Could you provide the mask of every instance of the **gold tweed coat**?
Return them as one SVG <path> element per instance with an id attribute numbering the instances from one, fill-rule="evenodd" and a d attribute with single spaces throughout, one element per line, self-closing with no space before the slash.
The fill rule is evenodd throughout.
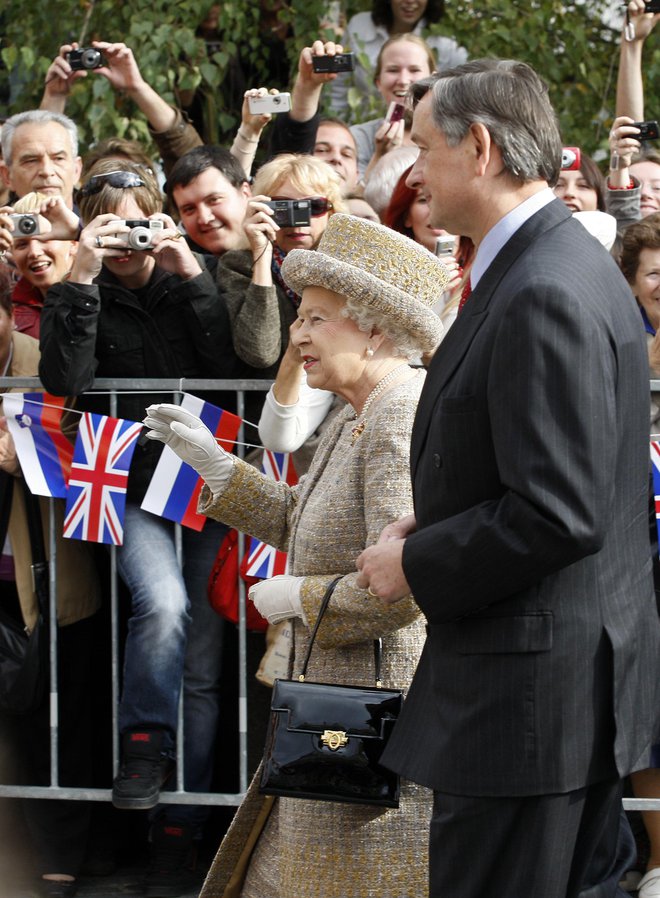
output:
<path id="1" fill-rule="evenodd" d="M 293 488 L 266 479 L 246 463 L 237 462 L 227 489 L 214 499 L 206 487 L 200 499 L 200 510 L 289 552 L 290 574 L 304 578 L 300 595 L 307 621 L 315 621 L 326 586 L 338 575 L 342 575 L 320 628 L 308 670 L 308 679 L 319 682 L 372 685 L 374 680 L 373 638 L 383 637 L 383 686 L 408 688 L 425 638 L 425 622 L 411 597 L 388 608 L 356 586 L 356 558 L 365 546 L 375 543 L 385 525 L 412 511 L 409 465 L 410 434 L 424 374 L 418 371 L 411 380 L 383 392 L 371 403 L 363 433 L 353 442 L 354 413 L 350 405 L 341 411 L 324 436 L 306 476 Z M 420 898 L 427 893 L 427 842 L 432 796 L 428 790 L 404 781 L 399 810 L 295 799 L 278 798 L 251 858 L 242 898 Z M 207 876 L 200 898 L 221 898 L 262 803 L 254 779 Z M 293 674 L 299 671 L 311 632 L 300 620 L 295 620 Z"/>

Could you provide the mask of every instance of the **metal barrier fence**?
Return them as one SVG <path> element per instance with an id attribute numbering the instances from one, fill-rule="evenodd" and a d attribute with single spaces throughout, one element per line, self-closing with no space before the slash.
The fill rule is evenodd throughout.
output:
<path id="1" fill-rule="evenodd" d="M 179 724 L 177 738 L 177 774 L 176 789 L 161 793 L 161 802 L 170 804 L 219 805 L 234 806 L 239 804 L 247 788 L 248 769 L 247 754 L 248 723 L 246 645 L 245 587 L 239 576 L 238 669 L 238 701 L 239 793 L 194 793 L 185 791 L 183 781 L 183 728 L 182 695 L 179 706 Z M 36 798 L 111 801 L 111 789 L 64 788 L 59 785 L 58 763 L 57 678 L 56 568 L 57 562 L 52 499 L 50 505 L 50 612 L 50 735 L 50 787 L 0 785 L 0 798 Z M 272 380 L 142 379 L 97 379 L 90 395 L 108 394 L 110 398 L 110 415 L 116 415 L 117 393 L 161 393 L 177 396 L 185 392 L 236 391 L 236 414 L 244 418 L 245 392 L 267 390 Z M 110 546 L 111 584 L 111 610 L 113 777 L 119 769 L 119 736 L 117 726 L 117 712 L 119 688 L 118 600 L 116 550 Z M 0 389 L 11 388 L 38 392 L 43 389 L 38 377 L 0 378 Z M 626 810 L 660 810 L 660 799 L 624 798 L 623 805 Z M 244 428 L 241 424 L 238 438 L 237 455 L 244 456 Z M 178 553 L 181 562 L 181 526 L 176 524 Z M 660 380 L 650 380 L 651 391 L 660 391 Z M 652 439 L 660 439 L 660 435 L 653 435 Z"/>
<path id="2" fill-rule="evenodd" d="M 59 783 L 58 699 L 56 585 L 57 551 L 55 540 L 54 503 L 49 501 L 49 573 L 50 595 L 49 617 L 50 633 L 50 786 L 0 785 L 0 798 L 36 798 L 111 801 L 111 790 L 61 787 Z M 183 780 L 184 755 L 183 690 L 180 697 L 177 746 L 176 789 L 161 792 L 161 802 L 169 804 L 219 805 L 238 805 L 248 787 L 248 727 L 246 647 L 245 586 L 239 576 L 238 669 L 238 745 L 239 793 L 194 793 L 185 791 Z M 236 414 L 243 419 L 246 392 L 268 390 L 272 380 L 146 379 L 100 378 L 95 381 L 94 389 L 85 395 L 107 395 L 109 399 L 109 415 L 116 416 L 118 394 L 143 393 L 151 395 L 162 393 L 164 398 L 181 396 L 185 392 L 200 394 L 211 391 L 232 391 L 236 393 Z M 117 722 L 119 691 L 119 649 L 118 578 L 115 546 L 110 546 L 111 603 L 112 761 L 114 778 L 119 768 L 119 736 Z M 37 377 L 5 378 L 0 378 L 0 389 L 12 388 L 32 392 L 43 391 L 41 383 Z M 244 456 L 244 442 L 254 443 L 256 435 L 245 440 L 245 426 L 241 424 L 237 440 L 237 455 Z M 178 563 L 182 564 L 181 525 L 174 525 L 176 532 Z M 239 553 L 243 547 L 239 540 Z"/>

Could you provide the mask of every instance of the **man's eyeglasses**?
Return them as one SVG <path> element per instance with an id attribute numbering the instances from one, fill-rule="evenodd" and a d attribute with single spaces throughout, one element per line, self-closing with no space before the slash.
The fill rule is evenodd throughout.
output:
<path id="1" fill-rule="evenodd" d="M 311 217 L 319 217 L 327 213 L 334 208 L 332 204 L 326 197 L 317 196 L 313 197 L 304 197 L 309 203 Z M 273 200 L 286 200 L 291 198 L 285 197 L 272 197 Z"/>
<path id="2" fill-rule="evenodd" d="M 106 184 L 115 188 L 133 188 L 145 186 L 145 182 L 137 174 L 127 171 L 119 170 L 101 174 L 93 175 L 80 191 L 80 196 L 89 196 L 97 193 L 101 191 Z"/>

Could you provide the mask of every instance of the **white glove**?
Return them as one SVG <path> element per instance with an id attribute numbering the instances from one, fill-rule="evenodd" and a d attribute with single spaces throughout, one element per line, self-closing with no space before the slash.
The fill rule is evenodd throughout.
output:
<path id="1" fill-rule="evenodd" d="M 304 578 L 285 575 L 279 575 L 270 579 L 262 581 L 254 585 L 249 589 L 248 596 L 261 616 L 267 619 L 270 624 L 276 624 L 286 619 L 298 617 L 307 623 L 302 607 L 300 596 L 301 585 Z"/>
<path id="2" fill-rule="evenodd" d="M 220 447 L 211 432 L 199 418 L 177 405 L 162 403 L 149 406 L 143 423 L 149 428 L 146 437 L 166 444 L 185 462 L 194 468 L 206 482 L 214 495 L 222 493 L 231 474 L 234 464 L 233 456 Z"/>

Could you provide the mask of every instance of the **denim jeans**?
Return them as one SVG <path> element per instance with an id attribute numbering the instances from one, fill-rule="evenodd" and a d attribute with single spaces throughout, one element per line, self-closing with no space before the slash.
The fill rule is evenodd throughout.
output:
<path id="1" fill-rule="evenodd" d="M 174 757 L 181 678 L 184 673 L 184 784 L 187 791 L 209 791 L 213 770 L 213 755 L 219 715 L 219 694 L 222 654 L 223 621 L 210 607 L 207 597 L 207 579 L 226 530 L 225 526 L 209 519 L 200 533 L 183 527 L 183 572 L 177 562 L 174 538 L 175 525 L 127 501 L 124 525 L 124 545 L 117 549 L 118 569 L 131 594 L 132 608 L 125 648 L 123 686 L 119 712 L 119 732 L 147 727 L 165 732 L 166 748 Z"/>

